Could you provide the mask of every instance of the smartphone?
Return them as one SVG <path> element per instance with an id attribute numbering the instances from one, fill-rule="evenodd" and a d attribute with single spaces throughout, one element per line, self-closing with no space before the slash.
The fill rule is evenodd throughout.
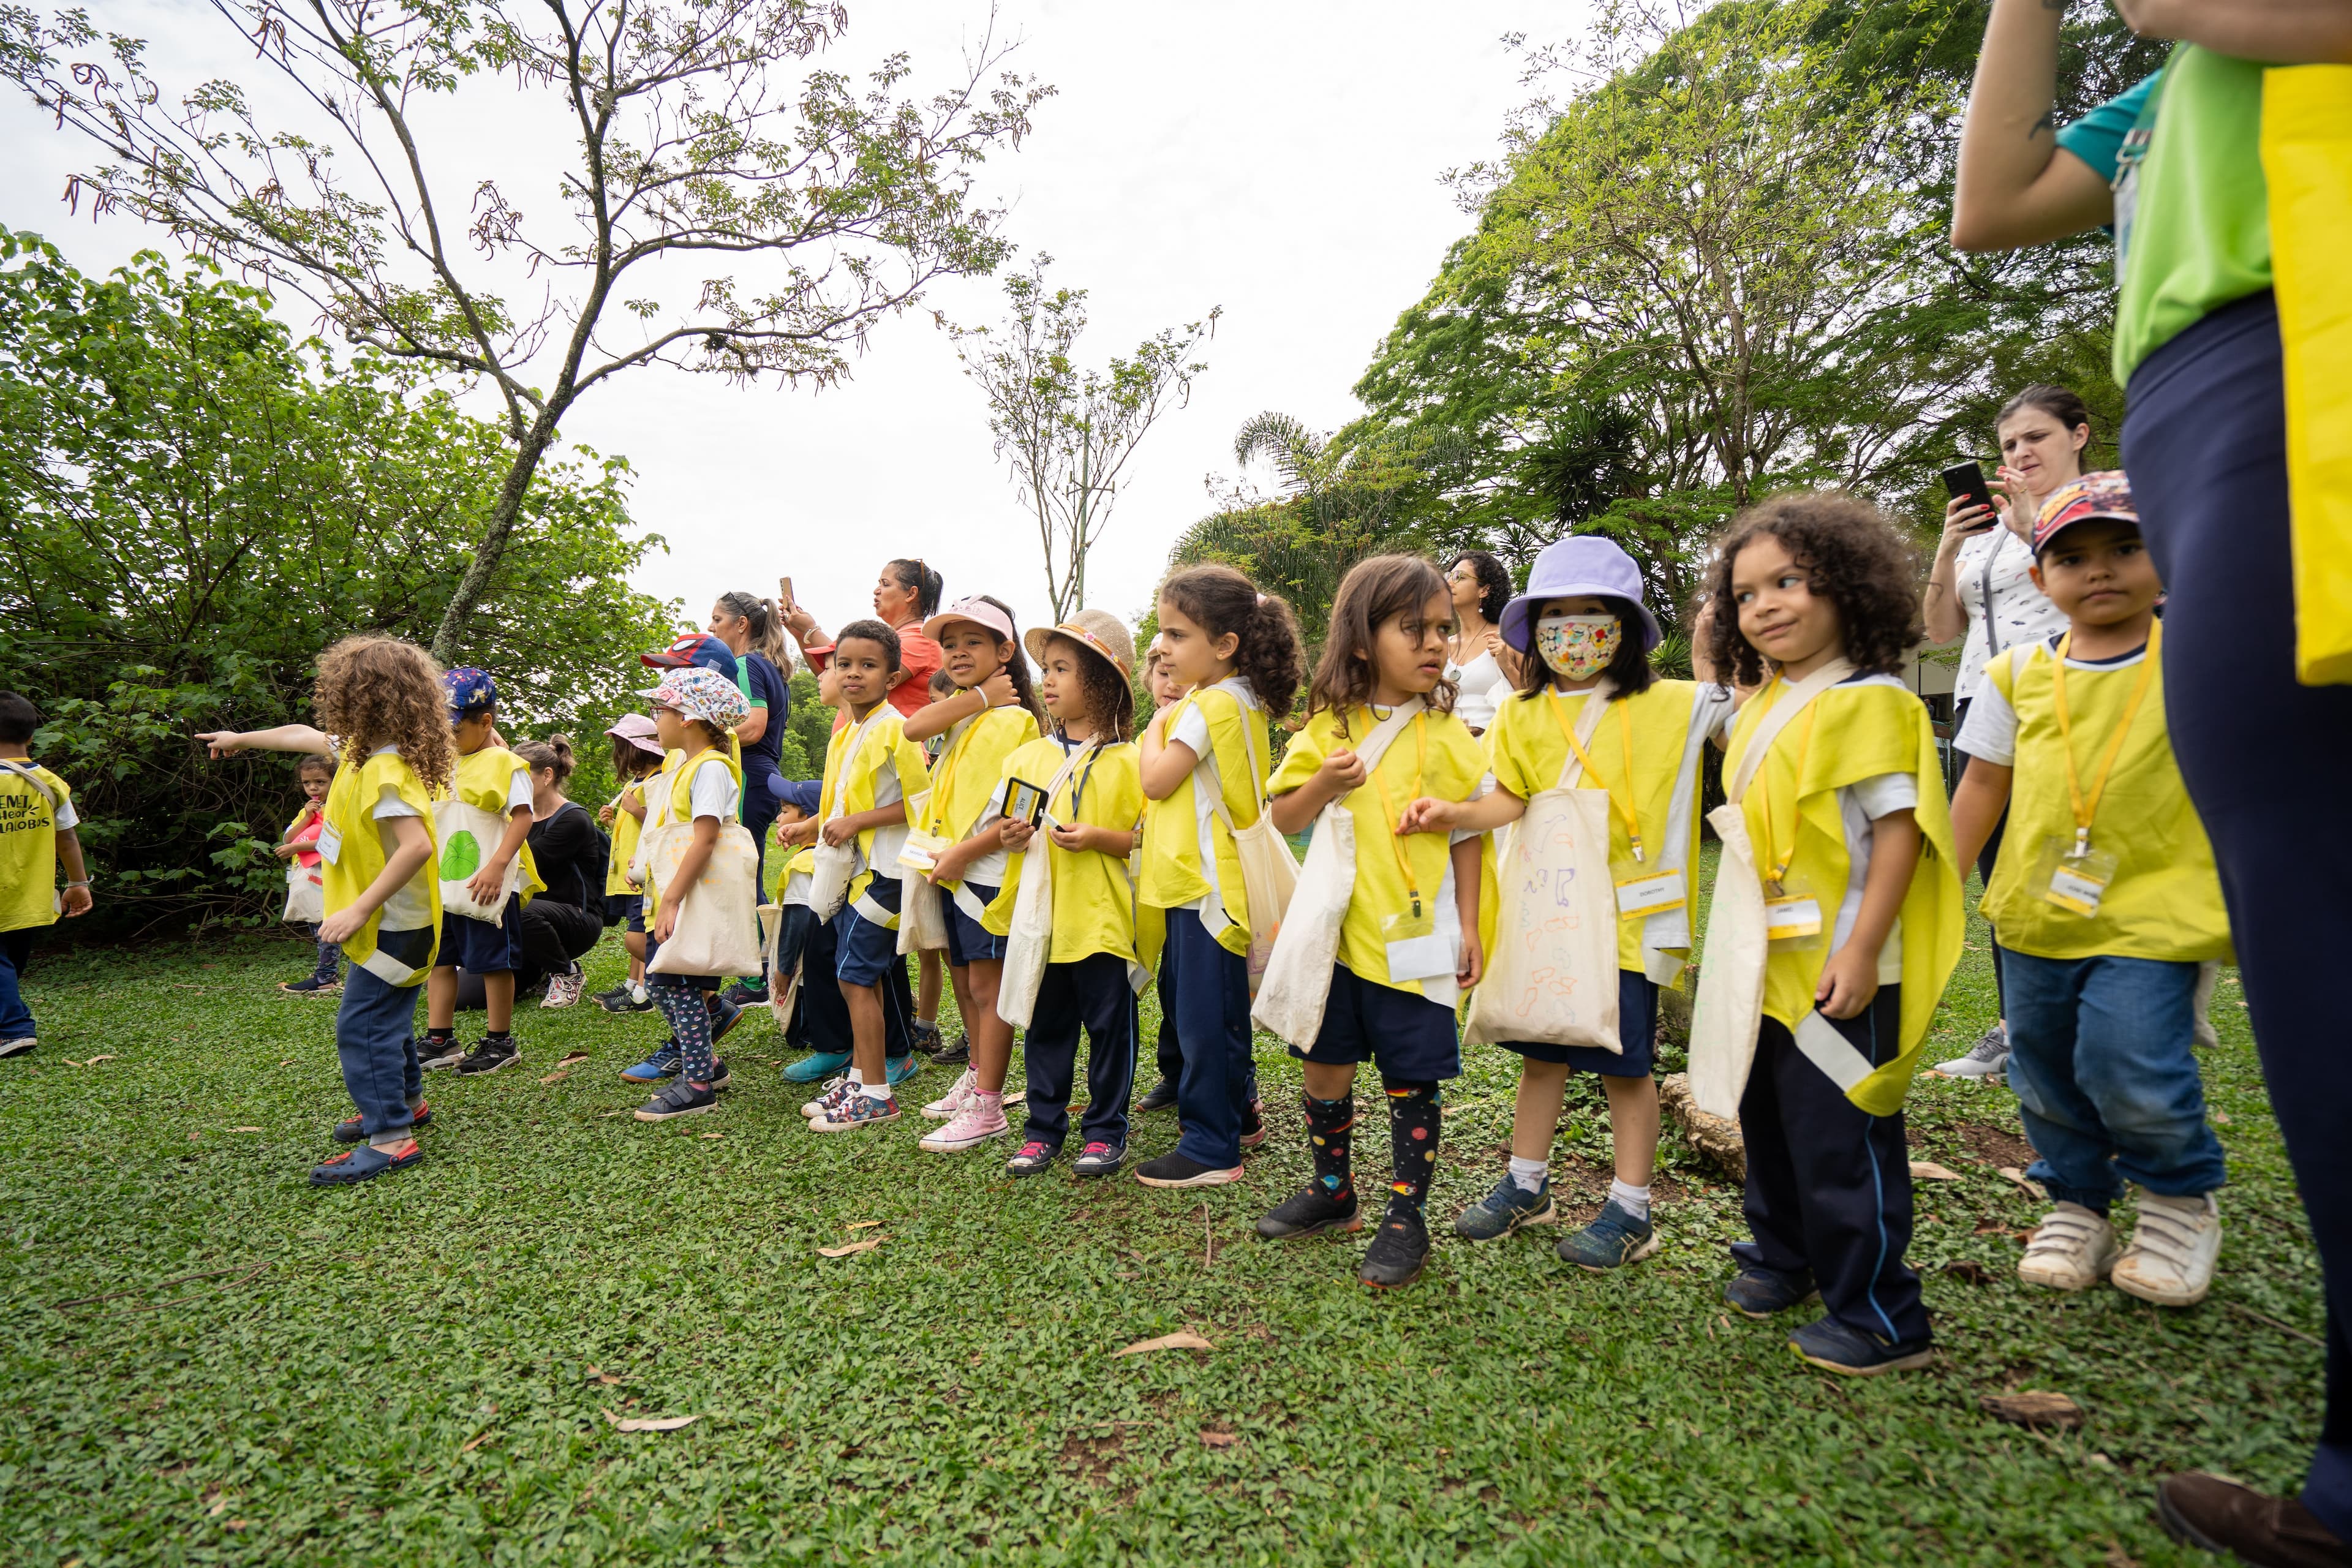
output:
<path id="1" fill-rule="evenodd" d="M 781 597 L 780 602 L 784 608 L 789 609 L 797 604 L 793 594 L 793 582 L 790 576 L 783 576 L 779 579 L 779 585 Z"/>
<path id="2" fill-rule="evenodd" d="M 1973 532 L 1983 532 L 2000 521 L 1990 491 L 1979 463 L 1970 461 L 1944 468 L 1941 477 L 1949 495 L 1986 510 L 1987 517 L 1969 530 Z"/>
<path id="3" fill-rule="evenodd" d="M 1016 777 L 1009 783 L 1004 815 L 1009 819 L 1028 822 L 1034 828 L 1044 816 L 1046 803 L 1045 789 Z"/>

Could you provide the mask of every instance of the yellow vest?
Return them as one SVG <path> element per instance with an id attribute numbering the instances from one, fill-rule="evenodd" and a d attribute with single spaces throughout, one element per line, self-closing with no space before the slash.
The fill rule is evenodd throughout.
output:
<path id="1" fill-rule="evenodd" d="M 1342 927 L 1338 960 L 1363 980 L 1417 994 L 1425 994 L 1423 981 L 1396 982 L 1389 976 L 1383 921 L 1410 911 L 1412 889 L 1418 887 L 1423 915 L 1433 920 L 1452 850 L 1448 832 L 1397 835 L 1393 829 L 1406 804 L 1422 795 L 1457 801 L 1472 799 L 1488 769 L 1486 755 L 1461 719 L 1426 711 L 1407 723 L 1389 744 L 1370 778 L 1343 800 L 1353 820 L 1356 860 L 1353 894 Z M 1277 797 L 1306 784 L 1331 752 L 1341 747 L 1333 713 L 1315 712 L 1291 741 L 1267 787 Z M 1477 840 L 1480 851 L 1478 934 L 1483 948 L 1491 948 L 1496 899 L 1492 837 L 1483 834 Z M 1349 718 L 1345 746 L 1358 748 L 1378 723 L 1370 709 L 1359 707 Z M 1412 874 L 1410 881 L 1397 857 L 1401 849 Z"/>
<path id="2" fill-rule="evenodd" d="M 902 800 L 910 803 L 929 787 L 929 771 L 923 750 L 905 737 L 903 717 L 886 703 L 879 718 L 876 718 L 853 757 L 843 753 L 865 721 L 853 720 L 845 710 L 836 719 L 828 742 L 818 820 L 839 815 L 856 815 L 877 807 L 877 779 L 883 767 L 895 767 Z M 874 865 L 877 828 L 861 830 L 856 840 L 865 863 L 846 894 L 853 900 L 866 892 L 877 870 Z M 900 876 L 895 864 L 881 872 L 895 880 Z"/>
<path id="3" fill-rule="evenodd" d="M 1659 865 L 1701 687 L 1694 681 L 1657 679 L 1643 692 L 1612 704 L 1623 711 L 1603 715 L 1586 747 L 1598 777 L 1588 772 L 1579 787 L 1604 787 L 1611 793 L 1611 855 L 1613 865 L 1630 862 L 1631 840 L 1623 812 L 1630 804 L 1640 825 L 1647 863 Z M 1522 799 L 1558 786 L 1570 753 L 1566 733 L 1581 722 L 1590 693 L 1566 694 L 1549 689 L 1535 698 L 1506 697 L 1482 739 L 1496 783 Z M 1705 770 L 1693 769 L 1687 838 L 1684 855 L 1685 907 L 1696 910 L 1700 814 L 1696 807 Z M 1643 972 L 1644 916 L 1620 918 L 1617 957 L 1621 969 Z M 1625 755 L 1628 731 L 1632 742 L 1631 767 Z"/>
<path id="4" fill-rule="evenodd" d="M 2142 664 L 2103 669 L 2068 668 L 2065 683 L 2075 765 L 2086 796 L 2144 667 L 2149 683 L 2106 782 L 2092 826 L 2091 847 L 2118 858 L 2095 916 L 2079 917 L 2047 902 L 2032 880 L 2048 840 L 2072 846 L 2075 831 L 2063 739 L 2056 719 L 2053 698 L 2054 653 L 2044 642 L 1989 664 L 1986 674 L 2017 714 L 2014 772 L 2002 852 L 1979 907 L 2005 948 L 2052 960 L 2110 955 L 2185 963 L 2231 958 L 2230 929 L 2210 845 L 2180 777 L 2168 737 L 2160 657 L 2152 643 Z"/>
<path id="5" fill-rule="evenodd" d="M 1247 827 L 1260 812 L 1271 743 L 1265 710 L 1242 704 L 1232 693 L 1211 690 L 1189 694 L 1171 706 L 1162 735 L 1171 734 L 1189 705 L 1198 705 L 1207 721 L 1223 799 L 1234 826 Z M 1145 839 L 1138 895 L 1141 901 L 1164 910 L 1181 908 L 1212 891 L 1202 871 L 1194 773 L 1189 773 L 1170 795 L 1147 804 L 1144 820 Z M 1230 925 L 1217 933 L 1220 944 L 1238 955 L 1248 952 L 1249 934 L 1245 889 L 1237 851 L 1225 824 L 1212 816 L 1208 826 L 1215 859 L 1216 889 Z"/>
<path id="6" fill-rule="evenodd" d="M 990 709 L 961 724 L 929 771 L 930 785 L 919 827 L 923 832 L 956 842 L 969 837 L 976 827 L 1003 773 L 1005 758 L 1040 738 L 1034 716 L 1024 707 L 1009 704 Z M 1004 879 L 1008 888 L 1014 879 L 1009 870 Z"/>
<path id="7" fill-rule="evenodd" d="M 1094 851 L 1066 852 L 1039 835 L 1027 853 L 1048 852 L 1053 900 L 1053 938 L 1049 962 L 1065 964 L 1104 952 L 1150 968 L 1156 966 L 1164 934 L 1164 912 L 1139 900 L 1133 892 L 1126 859 Z M 1144 813 L 1138 747 L 1130 742 L 1100 746 L 1055 794 L 1046 809 L 1054 820 L 1132 833 Z M 1057 741 L 1042 737 L 1013 751 L 1002 763 L 1000 784 L 1017 778 L 1043 786 L 1060 773 L 1068 755 Z M 1010 933 L 1025 854 L 1010 855 L 1004 885 L 987 910 L 982 927 L 997 936 Z"/>
<path id="8" fill-rule="evenodd" d="M 0 931 L 50 925 L 58 920 L 56 810 L 30 780 L 7 768 L 0 768 Z M 22 767 L 42 781 L 60 806 L 70 800 L 70 790 L 56 773 L 27 760 L 11 759 L 12 767 Z"/>
<path id="9" fill-rule="evenodd" d="M 430 843 L 434 836 L 430 797 L 411 765 L 394 751 L 354 761 L 348 753 L 342 758 L 326 800 L 320 853 L 330 839 L 339 837 L 335 856 L 322 859 L 321 879 L 325 910 L 330 916 L 352 905 L 381 875 L 389 860 L 383 832 L 372 813 L 384 788 L 391 787 L 401 801 L 417 810 Z M 414 986 L 433 969 L 443 919 L 436 855 L 430 854 L 414 875 L 341 945 L 345 957 L 395 986 Z"/>
<path id="10" fill-rule="evenodd" d="M 1965 918 L 1941 767 L 1927 710 L 1915 695 L 1898 686 L 1872 682 L 1832 686 L 1774 738 L 1741 805 L 1761 869 L 1789 847 L 1794 805 L 1794 851 L 1787 880 L 1820 900 L 1823 940 L 1810 949 L 1771 952 L 1768 962 L 1764 1012 L 1789 1027 L 1815 1007 L 1815 993 L 1851 869 L 1837 791 L 1870 778 L 1898 773 L 1915 779 L 1920 856 L 1898 915 L 1902 942 L 1899 1054 L 1847 1091 L 1850 1101 L 1876 1116 L 1900 1109 L 1936 1008 L 1960 952 Z M 1757 721 L 1787 689 L 1777 681 L 1743 708 L 1724 762 L 1727 778 L 1736 773 Z"/>
<path id="11" fill-rule="evenodd" d="M 643 822 L 622 807 L 619 795 L 614 801 L 614 811 L 605 891 L 608 896 L 627 896 L 639 892 L 628 881 L 628 870 L 643 832 Z M 635 781 L 625 786 L 622 794 L 642 789 L 646 781 Z M 658 773 L 648 777 L 659 777 Z"/>
<path id="12" fill-rule="evenodd" d="M 447 796 L 505 819 L 509 816 L 509 792 L 515 773 L 528 774 L 530 763 L 505 747 L 488 747 L 457 757 Z M 518 901 L 524 906 L 547 886 L 538 873 L 527 837 L 517 850 L 522 875 L 518 889 Z M 486 860 L 496 846 L 482 846 Z"/>
<path id="13" fill-rule="evenodd" d="M 692 820 L 691 797 L 694 777 L 700 768 L 714 761 L 726 768 L 739 789 L 738 816 L 740 820 L 742 777 L 739 761 L 740 748 L 730 746 L 724 753 L 716 748 L 707 748 L 689 757 L 676 750 L 669 753 L 671 763 L 647 782 L 648 816 L 643 826 L 646 829 Z M 647 922 L 659 913 L 660 896 L 649 880 L 645 891 Z M 664 787 L 656 788 L 657 780 Z"/>

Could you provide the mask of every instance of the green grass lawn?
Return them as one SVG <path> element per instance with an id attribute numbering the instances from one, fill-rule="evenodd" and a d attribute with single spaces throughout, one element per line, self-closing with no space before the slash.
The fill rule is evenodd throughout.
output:
<path id="1" fill-rule="evenodd" d="M 1362 1238 L 1262 1245 L 1250 1222 L 1305 1178 L 1295 1067 L 1263 1038 L 1258 1052 L 1276 1134 L 1242 1184 L 1194 1195 L 1000 1173 L 1009 1144 L 951 1158 L 919 1152 L 919 1120 L 842 1138 L 805 1133 L 764 1019 L 730 1041 L 736 1085 L 715 1115 L 647 1126 L 616 1075 L 654 1040 L 656 1017 L 520 1009 L 527 1067 L 467 1082 L 436 1074 L 423 1166 L 351 1191 L 303 1184 L 345 1106 L 331 1046 L 332 1003 L 280 996 L 308 948 L 252 937 L 35 960 L 42 1049 L 0 1068 L 0 1560 L 12 1564 L 845 1562 L 1490 1563 L 2183 1563 L 2149 1513 L 2157 1476 L 2199 1464 L 2276 1489 L 2297 1484 L 2318 1416 L 2317 1274 L 2231 984 L 2215 1007 L 2224 1043 L 2204 1064 L 2233 1172 L 2220 1285 L 2200 1309 L 2165 1313 L 2104 1287 L 2071 1299 L 2021 1289 L 2011 1273 L 2035 1202 L 1996 1173 L 2025 1155 L 2006 1089 L 1924 1080 L 1911 1100 L 1914 1151 L 1962 1174 L 1922 1188 L 1916 1249 L 1943 1350 L 1933 1371 L 1853 1382 L 1803 1369 L 1776 1328 L 1730 1317 L 1717 1300 L 1739 1199 L 1668 1134 L 1658 1212 L 1668 1243 L 1654 1260 L 1609 1278 L 1559 1264 L 1549 1228 L 1478 1248 L 1450 1239 L 1449 1219 L 1502 1171 L 1514 1059 L 1483 1049 L 1452 1089 L 1431 1217 L 1443 1240 L 1421 1284 L 1378 1297 L 1354 1283 Z M 1608 1182 L 1606 1125 L 1592 1094 L 1571 1102 L 1558 1150 L 1582 1215 Z M 2037 1435 L 1983 1415 L 1979 1395 L 2028 1387 L 2067 1392 L 2089 1412 L 2080 1434 Z M 1980 926 L 1940 1019 L 1931 1059 L 1960 1050 L 1994 1010 Z M 1114 1357 L 1122 1345 L 1189 1327 L 1215 1348 Z M 1359 1142 L 1370 1188 L 1385 1168 L 1385 1130 L 1373 1105 Z M 615 1431 L 606 1415 L 698 1417 L 671 1433 Z M 1176 1137 L 1168 1115 L 1143 1121 L 1135 1145 L 1148 1158 Z M 609 941 L 590 965 L 600 989 L 622 962 Z M 879 1247 L 835 1259 L 819 1249 L 875 1237 Z"/>

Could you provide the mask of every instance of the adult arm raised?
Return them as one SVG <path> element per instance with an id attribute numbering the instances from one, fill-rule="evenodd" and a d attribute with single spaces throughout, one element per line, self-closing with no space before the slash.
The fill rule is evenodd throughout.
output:
<path id="1" fill-rule="evenodd" d="M 1994 0 L 1963 125 L 1950 241 L 1959 250 L 2002 250 L 2045 243 L 2112 222 L 2114 203 L 2109 186 L 2087 163 L 2057 146 L 2054 113 L 2057 58 L 2064 7 L 2052 8 L 2042 0 Z"/>

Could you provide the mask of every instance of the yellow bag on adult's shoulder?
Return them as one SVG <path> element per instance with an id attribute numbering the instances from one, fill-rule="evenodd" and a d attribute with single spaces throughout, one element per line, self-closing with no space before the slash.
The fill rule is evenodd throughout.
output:
<path id="1" fill-rule="evenodd" d="M 2345 286 L 2352 263 L 2352 65 L 2273 67 L 2264 72 L 2261 150 L 2268 193 L 2273 277 L 2282 338 L 2299 679 L 2308 685 L 2352 683 L 2352 291 Z"/>

